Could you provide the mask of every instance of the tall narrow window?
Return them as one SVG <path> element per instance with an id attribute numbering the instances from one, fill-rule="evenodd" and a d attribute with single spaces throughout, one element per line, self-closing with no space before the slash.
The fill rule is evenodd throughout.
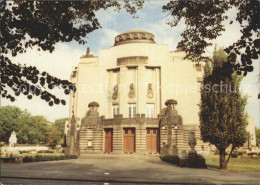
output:
<path id="1" fill-rule="evenodd" d="M 128 104 L 129 112 L 129 118 L 132 118 L 136 116 L 136 104 Z"/>
<path id="2" fill-rule="evenodd" d="M 114 106 L 113 104 L 113 116 L 117 115 L 118 113 L 119 115 L 119 105 L 115 104 Z"/>
<path id="3" fill-rule="evenodd" d="M 146 104 L 146 117 L 149 118 L 153 118 L 154 116 L 154 104 Z"/>

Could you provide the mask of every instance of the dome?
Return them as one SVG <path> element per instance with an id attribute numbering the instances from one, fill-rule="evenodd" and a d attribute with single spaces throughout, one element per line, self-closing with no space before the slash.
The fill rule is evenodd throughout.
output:
<path id="1" fill-rule="evenodd" d="M 130 30 L 125 32 L 124 32 L 120 34 L 115 37 L 115 42 L 114 46 L 125 44 L 134 43 L 149 43 L 154 44 L 155 42 L 155 38 L 153 34 L 149 32 L 142 30 Z"/>

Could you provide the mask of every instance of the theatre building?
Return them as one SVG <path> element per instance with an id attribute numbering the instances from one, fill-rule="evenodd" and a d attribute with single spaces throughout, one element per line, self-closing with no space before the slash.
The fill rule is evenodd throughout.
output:
<path id="1" fill-rule="evenodd" d="M 188 137 L 191 132 L 195 134 L 197 140 L 196 151 L 208 151 L 213 148 L 207 143 L 203 143 L 200 138 L 199 125 L 200 85 L 201 86 L 203 71 L 200 65 L 194 63 L 188 60 L 183 60 L 185 53 L 179 49 L 170 52 L 168 44 L 158 44 L 153 34 L 149 32 L 140 30 L 131 30 L 116 36 L 114 45 L 109 48 L 99 50 L 99 56 L 94 56 L 88 49 L 85 55 L 80 58 L 80 62 L 71 75 L 71 82 L 76 85 L 77 91 L 70 96 L 70 119 L 66 124 L 67 144 L 72 144 L 79 148 L 81 154 L 88 153 L 106 153 L 125 154 L 134 153 L 138 154 L 161 153 L 166 148 L 171 148 L 173 153 L 189 150 Z"/>

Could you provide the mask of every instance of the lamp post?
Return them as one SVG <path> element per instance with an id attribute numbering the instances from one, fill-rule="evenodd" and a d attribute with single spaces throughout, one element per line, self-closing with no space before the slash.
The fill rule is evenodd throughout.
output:
<path id="1" fill-rule="evenodd" d="M 176 148 L 177 146 L 177 132 L 178 127 L 176 125 L 174 128 L 176 131 L 175 130 L 176 138 Z"/>

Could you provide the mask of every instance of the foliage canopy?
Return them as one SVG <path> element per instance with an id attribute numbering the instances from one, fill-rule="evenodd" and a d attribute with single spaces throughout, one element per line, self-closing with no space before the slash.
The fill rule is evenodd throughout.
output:
<path id="1" fill-rule="evenodd" d="M 25 53 L 28 48 L 37 47 L 38 50 L 53 52 L 55 48 L 55 44 L 59 42 L 69 42 L 74 40 L 81 44 L 86 44 L 85 38 L 87 34 L 102 27 L 96 17 L 96 12 L 102 9 L 114 8 L 118 12 L 122 7 L 128 12 L 132 14 L 142 7 L 144 0 L 128 1 L 129 0 L 119 1 L 102 0 L 94 1 L 90 0 L 84 1 L 30 1 L 22 0 L 20 1 L 0 1 L 1 19 L 1 33 L 0 37 L 1 41 L 1 80 L 0 85 L 2 97 L 15 101 L 15 96 L 22 94 L 26 96 L 30 99 L 34 96 L 39 96 L 50 105 L 62 103 L 65 106 L 65 101 L 54 95 L 50 91 L 56 87 L 63 88 L 65 94 L 69 94 L 71 90 L 76 91 L 75 87 L 69 81 L 59 79 L 44 71 L 40 72 L 35 66 L 24 66 L 13 63 L 10 59 L 10 54 L 14 57 L 21 53 Z"/>
<path id="2" fill-rule="evenodd" d="M 247 124 L 247 115 L 245 112 L 245 107 L 247 102 L 247 98 L 243 97 L 239 89 L 239 85 L 242 78 L 232 71 L 232 70 L 224 72 L 225 70 L 225 65 L 227 62 L 227 56 L 223 49 L 216 50 L 216 47 L 213 56 L 213 61 L 211 65 L 208 61 L 205 66 L 205 72 L 202 90 L 201 95 L 200 122 L 200 129 L 203 142 L 208 142 L 216 146 L 220 153 L 220 168 L 226 168 L 228 161 L 225 160 L 225 152 L 227 147 L 231 146 L 231 151 L 230 155 L 235 148 L 242 146 L 246 142 L 247 136 L 246 128 Z"/>
<path id="3" fill-rule="evenodd" d="M 209 59 L 203 56 L 206 47 L 212 45 L 210 41 L 220 36 L 225 29 L 225 21 L 229 21 L 229 24 L 233 24 L 236 21 L 241 25 L 241 38 L 223 50 L 229 54 L 228 60 L 239 75 L 242 71 L 244 75 L 253 70 L 252 61 L 254 59 L 258 59 L 260 52 L 260 23 L 259 19 L 260 15 L 260 5 L 259 1 L 249 0 L 238 1 L 236 0 L 227 0 L 223 1 L 215 0 L 186 0 L 174 0 L 163 6 L 163 10 L 170 13 L 172 18 L 168 23 L 171 26 L 177 26 L 183 19 L 186 25 L 186 29 L 181 33 L 182 39 L 179 44 L 179 47 L 183 48 L 186 52 L 186 58 L 190 59 L 197 62 Z M 227 12 L 232 9 L 238 11 L 234 18 L 228 16 Z M 238 63 L 236 59 L 240 59 Z"/>
<path id="4" fill-rule="evenodd" d="M 8 143 L 12 131 L 15 131 L 17 135 L 17 142 L 21 144 L 49 144 L 50 146 L 54 146 L 63 142 L 63 138 L 65 126 L 65 118 L 57 119 L 54 123 L 50 123 L 44 116 L 32 116 L 28 111 L 24 110 L 24 111 L 17 107 L 13 106 L 4 106 L 0 108 L 0 129 L 1 141 Z"/>

